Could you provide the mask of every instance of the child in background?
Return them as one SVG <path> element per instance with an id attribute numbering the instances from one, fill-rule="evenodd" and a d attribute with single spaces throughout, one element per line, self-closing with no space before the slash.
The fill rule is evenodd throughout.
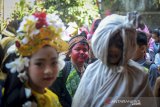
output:
<path id="1" fill-rule="evenodd" d="M 141 65 L 145 67 L 146 71 L 148 72 L 150 66 L 152 62 L 153 61 L 150 61 L 149 55 L 146 55 L 149 53 L 146 53 L 147 49 L 147 37 L 146 33 L 139 31 L 137 31 L 137 36 L 136 41 L 137 45 L 135 54 L 133 58 L 133 60 L 137 62 Z"/>
<path id="2" fill-rule="evenodd" d="M 57 15 L 53 14 L 48 14 L 40 12 L 37 12 L 32 15 L 24 17 L 17 32 L 18 34 L 15 40 L 15 45 L 16 47 L 13 53 L 10 54 L 10 56 L 15 55 L 14 59 L 11 59 L 6 62 L 5 63 L 5 68 L 9 70 L 4 86 L 4 94 L 2 98 L 2 103 L 1 107 L 26 107 L 30 106 L 39 107 L 61 107 L 61 103 L 60 105 L 57 95 L 52 92 L 48 88 L 55 80 L 57 76 L 59 69 L 60 71 L 63 67 L 63 60 L 59 61 L 59 57 L 58 53 L 64 51 L 68 48 L 68 44 L 62 40 L 63 33 L 65 27 L 61 20 Z M 14 47 L 10 47 L 8 50 L 12 49 Z"/>
<path id="3" fill-rule="evenodd" d="M 158 77 L 160 76 L 160 68 L 159 70 L 160 60 L 159 62 L 160 58 L 160 29 L 154 29 L 152 32 L 152 37 L 154 40 L 153 46 L 153 50 L 152 55 L 150 51 L 150 55 L 154 57 L 152 58 L 154 62 L 155 63 L 151 64 L 150 68 L 149 77 L 150 87 L 151 85 L 152 90 L 154 90 L 154 86 L 157 78 Z"/>
<path id="4" fill-rule="evenodd" d="M 153 58 L 152 57 L 153 62 L 155 59 L 155 55 L 158 54 L 156 53 L 160 51 L 160 29 L 156 28 L 158 29 L 154 29 L 152 32 L 152 38 L 154 39 L 153 46 L 153 50 L 152 48 L 153 52 L 149 52 Z M 149 49 L 150 51 L 150 48 Z"/>

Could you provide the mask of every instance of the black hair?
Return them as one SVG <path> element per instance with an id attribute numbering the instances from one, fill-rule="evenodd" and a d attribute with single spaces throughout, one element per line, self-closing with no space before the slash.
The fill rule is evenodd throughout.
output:
<path id="1" fill-rule="evenodd" d="M 4 52 L 1 45 L 0 46 L 0 66 L 2 63 L 2 61 L 4 57 Z"/>
<path id="2" fill-rule="evenodd" d="M 160 36 L 160 28 L 157 28 L 151 31 L 153 32 L 151 33 L 156 34 L 159 38 Z"/>
<path id="3" fill-rule="evenodd" d="M 98 26 L 101 21 L 101 19 L 97 19 L 94 24 L 93 32 L 95 32 L 95 30 L 96 30 Z"/>
<path id="4" fill-rule="evenodd" d="M 137 33 L 136 42 L 138 46 L 147 45 L 147 36 L 144 32 L 140 32 L 138 31 Z"/>

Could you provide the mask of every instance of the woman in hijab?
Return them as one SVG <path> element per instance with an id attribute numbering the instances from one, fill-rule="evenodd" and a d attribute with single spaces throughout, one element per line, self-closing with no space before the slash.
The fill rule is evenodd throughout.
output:
<path id="1" fill-rule="evenodd" d="M 124 16 L 113 14 L 103 19 L 95 32 L 91 41 L 92 49 L 95 56 L 98 60 L 88 66 L 81 80 L 73 99 L 72 107 L 124 107 L 129 106 L 138 105 L 146 107 L 156 106 L 154 98 L 148 83 L 148 74 L 144 70 L 144 68 L 137 63 L 132 60 L 131 59 L 134 54 L 136 47 L 136 29 L 138 26 L 137 20 L 138 18 L 137 13 L 130 13 L 126 16 Z M 153 97 L 151 98 L 143 98 L 145 97 Z"/>

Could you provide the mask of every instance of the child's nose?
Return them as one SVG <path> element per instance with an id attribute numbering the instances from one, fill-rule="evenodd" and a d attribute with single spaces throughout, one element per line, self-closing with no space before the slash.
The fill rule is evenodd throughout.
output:
<path id="1" fill-rule="evenodd" d="M 43 72 L 46 74 L 51 74 L 52 72 L 52 71 L 51 67 L 46 67 L 45 71 Z"/>
<path id="2" fill-rule="evenodd" d="M 80 50 L 80 53 L 84 53 L 84 51 L 82 50 Z"/>

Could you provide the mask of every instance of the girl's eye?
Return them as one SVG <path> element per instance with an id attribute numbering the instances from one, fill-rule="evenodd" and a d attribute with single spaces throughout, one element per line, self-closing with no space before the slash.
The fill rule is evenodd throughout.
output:
<path id="1" fill-rule="evenodd" d="M 54 61 L 53 63 L 52 61 L 52 66 L 54 66 L 58 64 L 58 61 Z"/>
<path id="2" fill-rule="evenodd" d="M 86 48 L 84 48 L 83 51 L 86 52 L 89 50 Z"/>
<path id="3" fill-rule="evenodd" d="M 78 48 L 74 49 L 77 51 L 80 51 L 80 49 Z"/>
<path id="4" fill-rule="evenodd" d="M 44 66 L 43 65 L 43 63 L 39 62 L 38 62 L 34 64 L 40 67 Z"/>

